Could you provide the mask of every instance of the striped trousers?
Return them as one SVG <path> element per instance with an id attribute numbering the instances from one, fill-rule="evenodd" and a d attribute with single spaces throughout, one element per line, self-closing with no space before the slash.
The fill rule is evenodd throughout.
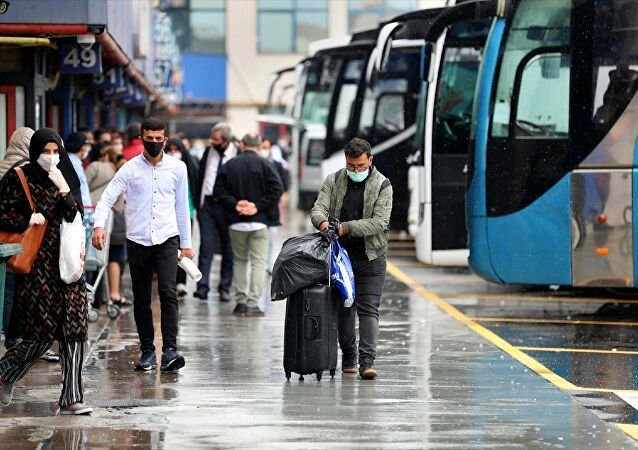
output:
<path id="1" fill-rule="evenodd" d="M 60 342 L 59 351 L 63 382 L 62 392 L 59 401 L 60 407 L 83 402 L 83 387 L 81 375 L 85 354 L 85 347 L 86 341 L 73 341 L 69 342 Z M 0 360 L 0 377 L 7 382 L 14 383 L 24 377 L 31 368 L 47 350 L 51 348 L 53 342 L 45 341 L 23 340 L 20 344 L 8 350 Z"/>

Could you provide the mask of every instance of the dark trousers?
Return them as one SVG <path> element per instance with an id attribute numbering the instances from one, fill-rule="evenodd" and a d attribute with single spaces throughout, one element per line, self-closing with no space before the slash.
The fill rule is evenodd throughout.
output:
<path id="1" fill-rule="evenodd" d="M 18 340 L 15 335 L 16 332 L 15 327 L 15 323 L 16 319 L 12 317 L 15 289 L 15 274 L 7 271 L 5 281 L 4 301 L 3 310 L 3 330 L 5 338 L 5 342 L 4 344 L 7 349 L 18 344 Z"/>
<path id="2" fill-rule="evenodd" d="M 197 288 L 209 290 L 210 273 L 214 252 L 221 253 L 222 257 L 220 279 L 218 287 L 218 291 L 228 292 L 231 286 L 233 273 L 233 256 L 227 220 L 222 205 L 214 203 L 211 198 L 207 197 L 202 207 L 197 214 L 200 230 L 199 268 L 202 274 L 202 278 L 197 284 Z M 215 248 L 216 242 L 220 249 Z"/>
<path id="3" fill-rule="evenodd" d="M 154 342 L 154 330 L 152 310 L 151 306 L 153 273 L 157 273 L 159 294 L 161 307 L 161 328 L 163 344 L 162 348 L 164 352 L 168 347 L 177 348 L 176 342 L 178 331 L 178 303 L 176 293 L 177 256 L 179 245 L 179 236 L 173 236 L 162 244 L 151 246 L 143 246 L 127 239 L 128 261 L 131 275 L 134 303 L 134 315 L 142 351 L 155 350 Z"/>
<path id="4" fill-rule="evenodd" d="M 352 307 L 346 308 L 341 304 L 339 308 L 339 319 L 338 327 L 340 347 L 344 355 L 355 355 L 357 351 L 355 324 L 355 310 L 359 320 L 359 365 L 371 367 L 375 359 L 379 329 L 379 308 L 385 279 L 386 267 L 386 257 L 382 256 L 370 262 L 365 258 L 359 258 L 351 261 L 355 279 L 355 301 Z"/>

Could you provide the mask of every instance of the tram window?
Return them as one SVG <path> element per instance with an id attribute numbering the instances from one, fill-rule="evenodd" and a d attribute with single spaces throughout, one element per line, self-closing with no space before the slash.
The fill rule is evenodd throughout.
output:
<path id="1" fill-rule="evenodd" d="M 544 139 L 557 138 L 568 138 L 569 124 L 569 103 L 570 77 L 569 58 L 560 54 L 553 53 L 538 55 L 534 57 L 524 66 L 518 91 L 519 97 L 516 114 L 515 133 L 516 138 L 540 138 Z"/>

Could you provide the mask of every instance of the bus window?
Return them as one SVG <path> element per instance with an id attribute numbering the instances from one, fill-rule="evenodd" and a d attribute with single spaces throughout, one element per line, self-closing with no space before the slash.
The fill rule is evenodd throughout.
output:
<path id="1" fill-rule="evenodd" d="M 330 99 L 341 61 L 325 57 L 318 57 L 310 62 L 307 71 L 302 104 L 301 121 L 304 123 L 315 124 L 313 123 L 325 124 L 328 116 L 330 104 Z"/>
<path id="2" fill-rule="evenodd" d="M 433 152 L 443 154 L 466 154 L 468 150 L 474 94 L 481 57 L 480 51 L 472 48 L 462 48 L 448 47 L 445 51 L 436 94 L 434 118 L 435 122 L 433 133 L 434 144 Z"/>
<path id="3" fill-rule="evenodd" d="M 405 94 L 385 93 L 378 97 L 374 123 L 374 140 L 379 141 L 386 140 L 401 131 L 405 129 Z"/>
<path id="4" fill-rule="evenodd" d="M 345 144 L 345 142 L 340 142 L 348 138 L 347 133 L 352 112 L 363 70 L 364 63 L 363 59 L 357 59 L 348 61 L 343 75 L 343 79 L 340 85 L 340 90 L 338 96 L 338 100 L 336 108 L 333 129 L 333 138 L 339 142 L 339 149 L 341 148 L 341 144 Z"/>
<path id="5" fill-rule="evenodd" d="M 546 49 L 553 49 L 565 47 L 570 44 L 571 16 L 572 0 L 524 0 L 519 3 L 507 37 L 507 44 L 502 58 L 496 93 L 492 122 L 492 136 L 498 138 L 505 138 L 510 136 L 510 128 L 517 129 L 510 123 L 512 103 L 515 98 L 521 104 L 534 101 L 534 92 L 522 91 L 514 92 L 515 84 L 517 76 L 534 53 Z M 532 128 L 536 124 L 532 121 L 526 128 Z M 536 128 L 535 133 L 542 133 L 542 129 Z"/>
<path id="6" fill-rule="evenodd" d="M 569 57 L 561 54 L 552 53 L 536 55 L 524 67 L 520 81 L 520 86 L 516 90 L 519 94 L 519 100 L 517 106 L 515 136 L 519 138 L 567 138 L 569 125 L 569 108 L 570 74 Z"/>

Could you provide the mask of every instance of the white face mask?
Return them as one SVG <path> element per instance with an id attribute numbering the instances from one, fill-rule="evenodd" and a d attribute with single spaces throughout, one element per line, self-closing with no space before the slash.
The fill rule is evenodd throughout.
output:
<path id="1" fill-rule="evenodd" d="M 173 153 L 170 153 L 170 155 L 179 160 L 183 159 L 182 158 L 182 156 L 181 152 L 177 152 Z"/>
<path id="2" fill-rule="evenodd" d="M 90 146 L 86 146 L 86 148 L 84 148 L 80 159 L 86 159 L 88 156 L 90 152 L 91 148 Z"/>
<path id="3" fill-rule="evenodd" d="M 269 159 L 270 157 L 270 152 L 267 150 L 259 150 L 258 152 L 259 156 L 265 159 Z"/>
<path id="4" fill-rule="evenodd" d="M 42 153 L 39 157 L 37 161 L 40 166 L 48 173 L 52 168 L 57 166 L 60 161 L 60 157 L 59 154 L 48 154 Z"/>

